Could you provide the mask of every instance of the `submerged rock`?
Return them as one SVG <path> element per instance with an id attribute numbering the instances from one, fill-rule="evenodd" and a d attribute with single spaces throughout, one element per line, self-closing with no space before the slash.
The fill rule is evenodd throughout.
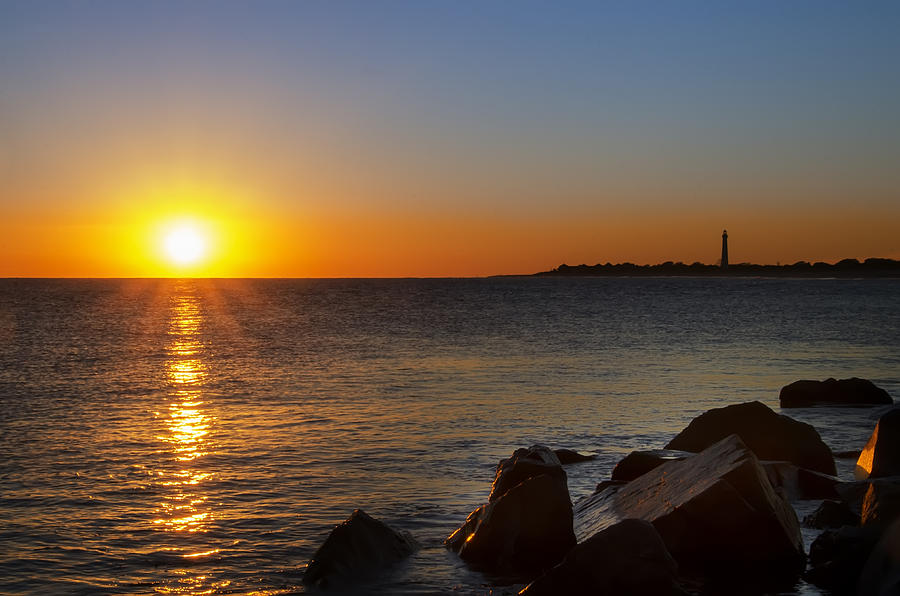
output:
<path id="1" fill-rule="evenodd" d="M 489 502 L 494 501 L 510 489 L 525 480 L 534 477 L 544 474 L 561 479 L 564 486 L 566 485 L 567 477 L 559 459 L 551 449 L 542 445 L 535 445 L 528 448 L 517 449 L 512 456 L 499 462 L 489 498 Z"/>
<path id="2" fill-rule="evenodd" d="M 555 475 L 542 474 L 524 480 L 487 504 L 473 511 L 462 526 L 446 539 L 445 545 L 476 569 L 497 574 L 531 579 L 557 564 L 575 544 L 572 507 L 565 479 Z"/>
<path id="3" fill-rule="evenodd" d="M 799 523 L 791 506 L 776 493 L 756 457 L 736 435 L 731 435 L 688 459 L 666 463 L 620 487 L 610 487 L 575 503 L 575 529 L 578 540 L 582 542 L 626 518 L 637 518 L 651 522 L 680 566 L 693 571 L 713 575 L 743 570 L 764 571 L 771 576 L 798 574 L 802 568 L 804 555 Z"/>
<path id="4" fill-rule="evenodd" d="M 676 584 L 677 564 L 669 553 L 654 526 L 647 521 L 627 519 L 593 535 L 573 548 L 561 563 L 523 589 L 519 594 L 530 596 L 553 596 L 561 594 L 625 594 L 633 596 L 662 596 L 682 593 Z"/>
<path id="5" fill-rule="evenodd" d="M 685 451 L 663 450 L 642 450 L 631 452 L 616 465 L 611 476 L 611 480 L 619 482 L 632 480 L 669 461 L 679 461 L 694 454 Z"/>
<path id="6" fill-rule="evenodd" d="M 597 455 L 582 454 L 576 451 L 569 449 L 555 449 L 554 453 L 562 465 L 566 465 L 588 461 L 595 459 Z"/>
<path id="7" fill-rule="evenodd" d="M 856 466 L 856 476 L 861 479 L 900 475 L 900 407 L 890 410 L 879 419 L 874 430 L 859 457 Z"/>
<path id="8" fill-rule="evenodd" d="M 666 445 L 666 449 L 699 452 L 732 434 L 737 434 L 760 460 L 787 460 L 799 467 L 836 476 L 836 467 L 830 448 L 824 443 L 816 430 L 810 425 L 776 413 L 761 402 L 755 401 L 710 410 L 692 420 L 690 424 Z"/>
<path id="9" fill-rule="evenodd" d="M 860 515 L 855 513 L 845 502 L 824 500 L 814 512 L 804 518 L 803 525 L 807 527 L 820 529 L 833 528 L 839 528 L 843 526 L 856 526 L 860 524 Z"/>
<path id="10" fill-rule="evenodd" d="M 837 380 L 832 377 L 824 381 L 802 380 L 794 382 L 782 388 L 779 395 L 780 407 L 785 408 L 805 407 L 819 405 L 835 405 L 858 406 L 888 405 L 894 402 L 888 393 L 867 379 L 854 378 Z"/>
<path id="11" fill-rule="evenodd" d="M 313 555 L 302 578 L 304 584 L 321 588 L 344 585 L 374 574 L 408 556 L 418 549 L 419 545 L 408 532 L 395 530 L 357 508 L 348 519 L 333 529 L 326 540 Z"/>

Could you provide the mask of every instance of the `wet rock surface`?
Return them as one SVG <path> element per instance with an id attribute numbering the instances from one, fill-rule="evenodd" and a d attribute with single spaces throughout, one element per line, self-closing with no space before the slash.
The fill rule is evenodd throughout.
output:
<path id="1" fill-rule="evenodd" d="M 806 407 L 820 405 L 862 406 L 887 405 L 894 403 L 891 397 L 885 390 L 878 387 L 869 380 L 854 377 L 847 379 L 838 380 L 830 378 L 824 381 L 804 380 L 797 381 L 782 388 L 779 397 L 780 407 L 787 408 Z"/>
<path id="2" fill-rule="evenodd" d="M 347 520 L 335 527 L 310 560 L 302 579 L 304 584 L 324 589 L 344 586 L 373 575 L 408 556 L 417 550 L 419 546 L 409 533 L 395 530 L 357 508 Z"/>
<path id="3" fill-rule="evenodd" d="M 556 456 L 562 465 L 567 465 L 589 461 L 596 459 L 596 455 L 587 454 L 583 454 L 574 450 L 562 448 L 564 449 L 556 449 L 553 451 Z"/>
<path id="4" fill-rule="evenodd" d="M 557 456 L 547 447 L 536 445 L 526 449 L 517 449 L 511 457 L 499 462 L 488 503 L 471 512 L 463 525 L 446 539 L 445 546 L 454 551 L 473 568 L 501 575 L 529 580 L 558 563 L 575 544 L 572 506 L 568 491 L 566 475 Z"/>
<path id="5" fill-rule="evenodd" d="M 802 569 L 804 556 L 799 524 L 791 506 L 776 493 L 758 460 L 738 436 L 732 434 L 690 458 L 666 463 L 622 486 L 612 486 L 575 503 L 575 530 L 579 543 L 627 518 L 643 519 L 652 523 L 662 538 L 668 550 L 683 568 L 713 575 L 741 570 L 762 570 L 770 574 L 798 574 Z"/>
<path id="6" fill-rule="evenodd" d="M 499 461 L 488 502 L 494 501 L 510 489 L 526 479 L 542 475 L 547 475 L 561 479 L 564 485 L 568 479 L 559 459 L 551 449 L 542 445 L 535 445 L 528 448 L 517 449 L 510 458 Z"/>
<path id="7" fill-rule="evenodd" d="M 863 499 L 861 513 L 861 525 L 868 526 L 878 526 L 883 527 L 887 526 L 900 517 L 900 478 L 886 479 L 870 483 Z"/>
<path id="8" fill-rule="evenodd" d="M 799 467 L 831 475 L 836 475 L 835 463 L 830 449 L 822 440 L 818 432 L 810 425 L 776 413 L 760 402 L 754 401 L 710 410 L 694 419 L 687 427 L 666 445 L 666 449 L 698 452 L 734 433 L 762 460 L 787 460 Z"/>
<path id="9" fill-rule="evenodd" d="M 626 594 L 636 596 L 660 596 L 683 593 L 676 583 L 677 565 L 653 525 L 643 520 L 627 519 L 593 535 L 573 548 L 561 563 L 523 589 L 520 594 L 530 596 L 553 596 L 563 594 Z"/>

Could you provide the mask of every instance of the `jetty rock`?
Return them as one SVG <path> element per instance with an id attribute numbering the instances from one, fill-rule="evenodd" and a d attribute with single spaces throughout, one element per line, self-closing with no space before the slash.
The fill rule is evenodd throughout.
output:
<path id="1" fill-rule="evenodd" d="M 837 499 L 841 498 L 838 488 L 841 483 L 837 477 L 799 467 L 789 462 L 783 461 L 760 461 L 774 488 L 781 490 L 786 498 L 791 501 L 818 499 Z"/>
<path id="2" fill-rule="evenodd" d="M 567 478 L 556 455 L 546 447 L 534 446 L 527 449 L 516 450 L 513 456 L 499 463 L 488 503 L 473 511 L 459 528 L 445 540 L 445 546 L 456 553 L 473 568 L 491 573 L 530 580 L 557 564 L 575 544 L 572 506 L 567 485 Z"/>
<path id="3" fill-rule="evenodd" d="M 870 482 L 862 502 L 861 519 L 861 525 L 865 526 L 886 527 L 900 517 L 900 478 L 891 478 Z"/>
<path id="4" fill-rule="evenodd" d="M 645 450 L 633 451 L 617 463 L 611 475 L 611 480 L 615 482 L 626 482 L 637 478 L 668 461 L 678 461 L 694 454 L 682 451 L 658 449 L 656 450 Z"/>
<path id="5" fill-rule="evenodd" d="M 759 459 L 775 461 L 784 460 L 789 461 L 799 467 L 835 476 L 836 468 L 831 450 L 822 440 L 818 432 L 810 425 L 776 413 L 758 400 L 709 410 L 692 420 L 689 425 L 666 445 L 665 449 L 699 452 L 732 434 L 737 434 Z"/>
<path id="6" fill-rule="evenodd" d="M 856 587 L 858 595 L 893 596 L 900 594 L 900 521 L 894 521 L 886 530 L 872 551 L 862 571 Z"/>
<path id="7" fill-rule="evenodd" d="M 835 530 L 826 530 L 811 543 L 809 556 L 810 568 L 804 575 L 805 579 L 815 585 L 828 590 L 837 595 L 845 594 L 849 595 L 856 594 L 856 586 L 868 559 L 881 538 L 881 529 L 869 527 L 844 526 Z M 866 592 L 859 595 L 876 594 Z"/>
<path id="8" fill-rule="evenodd" d="M 528 448 L 522 448 L 515 450 L 512 456 L 499 461 L 488 502 L 496 500 L 511 488 L 527 479 L 544 474 L 561 479 L 563 484 L 567 484 L 567 476 L 558 457 L 554 451 L 543 445 L 534 445 Z"/>
<path id="9" fill-rule="evenodd" d="M 659 596 L 683 594 L 676 581 L 678 567 L 652 523 L 636 519 L 627 519 L 595 534 L 572 549 L 561 563 L 523 589 L 519 596 L 553 596 L 561 594 L 627 594 L 633 596 Z"/>
<path id="10" fill-rule="evenodd" d="M 894 408 L 885 413 L 878 421 L 875 428 L 857 460 L 855 474 L 858 479 L 875 478 L 900 475 L 900 408 Z"/>
<path id="11" fill-rule="evenodd" d="M 709 576 L 745 571 L 757 573 L 763 570 L 768 577 L 794 576 L 801 571 L 805 560 L 799 524 L 794 510 L 773 488 L 758 459 L 737 435 L 730 435 L 690 458 L 665 463 L 622 486 L 613 486 L 575 502 L 575 533 L 580 543 L 626 518 L 642 519 L 653 524 L 671 554 L 684 570 Z"/>
<path id="12" fill-rule="evenodd" d="M 833 378 L 829 378 L 824 381 L 800 380 L 783 387 L 780 392 L 779 400 L 781 408 L 794 408 L 821 405 L 848 406 L 869 406 L 894 404 L 891 396 L 883 389 L 878 387 L 868 379 L 853 378 L 837 380 Z"/>
<path id="13" fill-rule="evenodd" d="M 325 541 L 317 550 L 310 561 L 301 580 L 305 585 L 324 589 L 343 586 L 373 575 L 410 555 L 419 548 L 419 544 L 408 532 L 395 530 L 357 508 L 349 518 L 334 528 Z"/>

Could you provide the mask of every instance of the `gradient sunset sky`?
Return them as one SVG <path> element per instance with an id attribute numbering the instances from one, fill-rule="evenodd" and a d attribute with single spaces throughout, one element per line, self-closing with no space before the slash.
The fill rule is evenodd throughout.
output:
<path id="1" fill-rule="evenodd" d="M 269 277 L 463 276 L 536 272 L 564 263 L 717 261 L 722 228 L 729 230 L 731 261 L 767 263 L 900 256 L 900 2 L 535 2 L 329 1 L 53 2 L 0 0 L 0 276 L 58 277 L 189 275 Z M 182 219 L 202 228 L 210 243 L 207 261 L 180 271 L 160 255 L 162 229 Z"/>

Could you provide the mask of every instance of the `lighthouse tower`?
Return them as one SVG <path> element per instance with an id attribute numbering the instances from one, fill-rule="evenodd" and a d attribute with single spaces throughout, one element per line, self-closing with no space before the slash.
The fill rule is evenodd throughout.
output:
<path id="1" fill-rule="evenodd" d="M 727 269 L 728 265 L 728 243 L 727 245 L 728 237 L 727 230 L 723 230 L 722 239 L 722 250 L 720 267 L 723 269 Z"/>

